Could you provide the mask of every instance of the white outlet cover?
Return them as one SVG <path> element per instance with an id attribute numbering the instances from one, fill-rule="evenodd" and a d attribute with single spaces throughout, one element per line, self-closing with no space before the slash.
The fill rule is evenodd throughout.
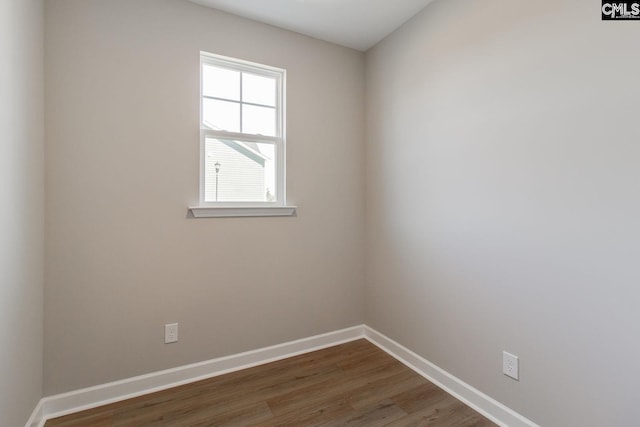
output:
<path id="1" fill-rule="evenodd" d="M 516 380 L 519 380 L 519 361 L 518 357 L 503 350 L 503 374 Z"/>
<path id="2" fill-rule="evenodd" d="M 178 340 L 178 323 L 175 323 L 171 324 L 166 324 L 165 327 L 165 344 L 170 343 L 177 342 Z"/>

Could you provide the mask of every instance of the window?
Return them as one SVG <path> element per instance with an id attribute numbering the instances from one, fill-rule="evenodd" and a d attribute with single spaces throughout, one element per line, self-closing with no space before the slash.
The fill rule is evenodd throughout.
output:
<path id="1" fill-rule="evenodd" d="M 201 80 L 200 107 L 201 163 L 200 207 L 217 208 L 261 208 L 261 212 L 272 212 L 268 215 L 279 215 L 278 211 L 267 208 L 285 207 L 285 175 L 284 100 L 285 70 L 207 53 L 201 52 Z M 245 210 L 240 216 L 251 215 Z"/>

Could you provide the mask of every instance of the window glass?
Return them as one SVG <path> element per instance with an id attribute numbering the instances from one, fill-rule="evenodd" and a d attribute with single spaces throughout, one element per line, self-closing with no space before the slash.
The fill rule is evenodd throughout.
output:
<path id="1" fill-rule="evenodd" d="M 204 65 L 202 71 L 202 95 L 209 97 L 221 98 L 231 100 L 240 101 L 240 72 L 238 71 L 225 69 L 208 65 Z"/>
<path id="2" fill-rule="evenodd" d="M 248 73 L 242 73 L 243 98 L 243 102 L 258 104 L 275 107 L 276 105 L 276 90 L 277 86 L 275 78 L 261 76 Z"/>
<path id="3" fill-rule="evenodd" d="M 202 113 L 203 125 L 211 129 L 232 132 L 240 132 L 240 104 L 238 103 L 213 99 L 203 98 Z"/>
<path id="4" fill-rule="evenodd" d="M 215 138 L 205 138 L 205 202 L 272 202 L 276 200 L 276 182 L 275 145 L 264 143 L 255 143 Z"/>
<path id="5" fill-rule="evenodd" d="M 267 136 L 275 136 L 276 132 L 276 111 L 274 108 L 253 106 L 244 104 L 243 107 L 243 133 L 256 134 Z"/>

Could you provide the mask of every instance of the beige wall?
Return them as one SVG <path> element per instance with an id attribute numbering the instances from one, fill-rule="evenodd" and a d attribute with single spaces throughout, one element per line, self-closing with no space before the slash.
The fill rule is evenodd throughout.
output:
<path id="1" fill-rule="evenodd" d="M 632 22 L 601 22 L 598 2 L 578 0 L 532 2 L 439 0 L 367 54 L 367 258 L 366 323 L 402 343 L 458 377 L 543 426 L 635 426 L 640 418 L 637 391 L 640 325 L 638 318 L 640 271 L 638 262 L 640 235 L 640 132 L 638 127 L 640 58 L 636 53 L 640 24 Z M 501 374 L 501 352 L 505 349 L 521 357 L 521 381 L 516 383 Z"/>
<path id="2" fill-rule="evenodd" d="M 43 246 L 43 61 L 43 2 L 39 0 L 0 0 L 0 200 L 2 204 L 0 211 L 0 423 L 4 426 L 23 426 L 42 394 L 42 338 Z"/>
<path id="3" fill-rule="evenodd" d="M 46 213 L 45 394 L 52 394 L 266 346 L 363 323 L 364 258 L 362 252 L 363 234 L 364 54 L 198 6 L 185 0 L 56 0 L 46 2 L 46 135 Z M 235 57 L 288 69 L 288 191 L 290 202 L 299 206 L 296 218 L 187 219 L 187 207 L 198 201 L 199 163 L 199 50 Z M 176 344 L 163 344 L 164 323 L 180 322 L 180 341 Z"/>

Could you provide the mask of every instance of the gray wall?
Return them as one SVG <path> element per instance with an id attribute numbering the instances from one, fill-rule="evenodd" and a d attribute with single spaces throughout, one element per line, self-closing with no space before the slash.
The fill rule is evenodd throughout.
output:
<path id="1" fill-rule="evenodd" d="M 43 68 L 43 2 L 39 0 L 0 0 L 0 199 L 2 203 L 0 216 L 0 424 L 7 426 L 23 426 L 42 395 L 42 338 L 43 248 Z"/>
<path id="2" fill-rule="evenodd" d="M 367 54 L 367 259 L 366 322 L 472 385 L 544 426 L 629 426 L 638 424 L 637 381 L 640 376 L 639 266 L 640 218 L 640 129 L 638 125 L 640 58 L 637 54 L 640 24 L 635 22 L 600 22 L 599 2 L 574 0 L 532 2 L 439 0 Z M 521 358 L 521 381 L 516 383 L 501 374 L 501 350 L 511 351 Z"/>
<path id="3" fill-rule="evenodd" d="M 181 0 L 55 0 L 46 2 L 46 206 L 45 391 L 47 395 L 249 350 L 363 323 L 363 236 L 364 54 L 209 9 Z M 290 202 L 299 206 L 297 217 L 194 220 L 187 218 L 187 207 L 199 201 L 199 54 L 201 50 L 288 69 L 288 193 Z M 163 344 L 164 323 L 180 322 L 180 342 L 170 345 Z"/>

